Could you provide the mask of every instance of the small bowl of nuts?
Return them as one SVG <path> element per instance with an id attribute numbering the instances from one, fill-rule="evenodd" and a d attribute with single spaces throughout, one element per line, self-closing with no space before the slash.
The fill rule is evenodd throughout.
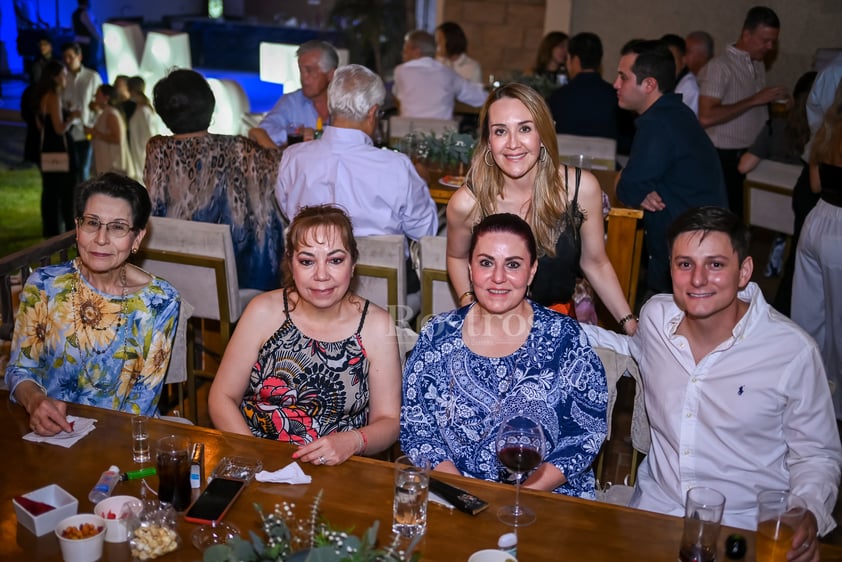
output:
<path id="1" fill-rule="evenodd" d="M 146 508 L 140 516 L 131 526 L 131 531 L 129 539 L 129 544 L 132 556 L 135 561 L 152 560 L 176 550 L 180 545 L 180 538 L 175 530 L 176 522 L 176 514 L 171 506 L 162 504 L 155 505 L 147 501 Z"/>
<path id="2" fill-rule="evenodd" d="M 105 522 L 103 518 L 93 514 L 79 514 L 64 519 L 55 527 L 55 533 L 58 538 L 63 559 L 66 562 L 94 562 L 102 557 L 105 534 Z"/>

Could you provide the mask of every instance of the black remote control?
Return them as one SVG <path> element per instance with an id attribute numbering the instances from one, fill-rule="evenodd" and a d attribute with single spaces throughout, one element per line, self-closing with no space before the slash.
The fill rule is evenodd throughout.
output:
<path id="1" fill-rule="evenodd" d="M 476 515 L 488 507 L 488 503 L 480 499 L 466 491 L 434 478 L 430 478 L 429 489 L 446 500 L 459 510 L 472 515 Z"/>

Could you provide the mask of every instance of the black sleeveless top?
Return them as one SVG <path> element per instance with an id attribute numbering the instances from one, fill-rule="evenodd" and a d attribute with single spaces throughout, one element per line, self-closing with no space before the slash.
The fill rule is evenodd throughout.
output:
<path id="1" fill-rule="evenodd" d="M 581 256 L 581 240 L 579 232 L 584 216 L 578 204 L 578 195 L 581 176 L 581 169 L 575 168 L 575 177 L 574 196 L 569 205 L 568 213 L 563 217 L 564 227 L 555 245 L 556 255 L 551 257 L 546 255 L 539 258 L 539 265 L 531 287 L 531 299 L 545 306 L 561 303 L 566 303 L 570 301 L 574 291 L 577 278 L 582 276 L 579 263 Z M 567 176 L 567 166 L 565 166 L 565 179 Z"/>
<path id="2" fill-rule="evenodd" d="M 842 167 L 823 162 L 819 164 L 819 171 L 821 186 L 820 198 L 826 202 L 835 206 L 842 207 Z"/>

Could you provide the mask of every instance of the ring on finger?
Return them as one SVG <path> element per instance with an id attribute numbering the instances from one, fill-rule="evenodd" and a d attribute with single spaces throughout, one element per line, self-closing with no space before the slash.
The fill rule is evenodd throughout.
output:
<path id="1" fill-rule="evenodd" d="M 319 464 L 324 465 L 326 462 L 326 460 L 324 456 L 320 456 L 318 460 L 319 460 Z"/>

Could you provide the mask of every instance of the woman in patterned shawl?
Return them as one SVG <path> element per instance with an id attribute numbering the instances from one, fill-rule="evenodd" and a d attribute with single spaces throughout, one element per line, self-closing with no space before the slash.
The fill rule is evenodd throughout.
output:
<path id="1" fill-rule="evenodd" d="M 543 463 L 525 477 L 525 487 L 594 499 L 594 476 L 590 467 L 606 435 L 607 386 L 603 367 L 576 321 L 525 298 L 537 268 L 536 241 L 527 223 L 515 214 L 493 214 L 480 221 L 472 233 L 469 252 L 469 271 L 476 302 L 432 318 L 425 326 L 404 370 L 401 418 L 401 447 L 412 459 L 428 458 L 435 470 L 495 481 L 513 482 L 513 476 L 497 459 L 494 440 L 502 420 L 514 413 L 528 414 L 540 423 L 547 441 Z"/>
<path id="2" fill-rule="evenodd" d="M 274 197 L 274 191 L 281 151 L 263 148 L 244 136 L 216 134 L 209 132 L 215 105 L 215 98 L 210 86 L 202 75 L 190 69 L 176 69 L 156 83 L 153 92 L 155 110 L 174 135 L 153 137 L 146 143 L 146 158 L 143 178 L 151 197 L 153 215 L 179 219 L 230 225 L 240 288 L 264 291 L 280 288 L 280 261 L 283 254 L 283 220 Z"/>
<path id="3" fill-rule="evenodd" d="M 209 413 L 216 428 L 301 445 L 292 457 L 309 463 L 335 465 L 355 454 L 376 453 L 386 449 L 397 440 L 400 402 L 400 363 L 394 325 L 389 313 L 349 291 L 358 254 L 350 219 L 336 206 L 322 205 L 303 208 L 291 223 L 287 236 L 284 260 L 284 289 L 259 294 L 247 307 L 226 350 L 209 395 Z"/>
<path id="4" fill-rule="evenodd" d="M 76 234 L 78 257 L 72 261 L 40 268 L 31 274 L 23 289 L 13 337 L 11 357 L 5 375 L 13 399 L 23 405 L 30 416 L 30 427 L 39 434 L 49 435 L 72 430 L 66 415 L 66 402 L 74 402 L 139 414 L 154 415 L 169 361 L 180 309 L 180 296 L 169 283 L 127 263 L 128 255 L 137 251 L 144 237 L 150 210 L 150 202 L 146 189 L 134 180 L 111 172 L 82 184 L 77 202 Z"/>

